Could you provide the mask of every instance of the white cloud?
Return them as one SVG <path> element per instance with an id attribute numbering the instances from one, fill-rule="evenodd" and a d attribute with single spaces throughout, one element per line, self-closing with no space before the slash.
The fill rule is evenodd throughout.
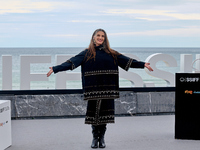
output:
<path id="1" fill-rule="evenodd" d="M 68 21 L 66 22 L 77 23 L 102 23 L 102 21 L 100 20 L 70 20 L 72 21 Z"/>
<path id="2" fill-rule="evenodd" d="M 176 19 L 181 20 L 200 20 L 200 13 L 178 13 L 172 10 L 151 10 L 133 9 L 110 9 L 106 11 L 103 11 L 104 13 L 116 15 L 132 15 L 137 19 L 143 19 L 151 21 L 164 20 L 172 20 Z"/>
<path id="3" fill-rule="evenodd" d="M 22 0 L 7 0 L 2 2 L 0 2 L 0 14 L 13 13 L 25 13 L 42 12 L 46 12 L 51 11 L 60 7 L 63 8 L 71 8 L 73 5 L 73 3 L 65 2 L 54 2 L 40 1 Z"/>
<path id="4" fill-rule="evenodd" d="M 56 45 L 62 44 L 67 42 L 76 43 L 77 41 L 82 42 L 87 39 L 90 39 L 93 30 L 100 27 L 105 29 L 112 37 L 120 35 L 123 37 L 124 42 L 129 40 L 126 38 L 135 37 L 141 37 L 142 39 L 148 37 L 150 40 L 157 36 L 158 38 L 163 36 L 169 39 L 180 39 L 180 37 L 189 37 L 190 41 L 185 41 L 192 43 L 200 37 L 200 28 L 199 24 L 200 18 L 200 0 L 169 0 L 165 2 L 157 0 L 113 0 L 107 1 L 77 0 L 79 1 L 65 0 L 0 0 L 0 37 L 4 37 L 9 34 L 10 38 L 4 38 L 4 45 L 13 46 L 9 43 L 11 38 L 16 39 L 16 37 L 21 37 L 21 45 L 23 46 L 25 40 L 41 37 L 42 41 L 50 42 L 47 40 L 55 40 Z M 35 43 L 35 46 L 40 46 L 41 42 Z M 32 41 L 28 43 L 32 45 Z"/>
<path id="5" fill-rule="evenodd" d="M 110 36 L 171 36 L 175 37 L 173 36 L 186 37 L 200 37 L 200 27 L 197 27 L 196 26 L 192 27 L 178 28 L 177 28 L 161 30 L 152 30 L 137 32 L 126 32 L 112 33 L 108 35 Z"/>
<path id="6" fill-rule="evenodd" d="M 50 34 L 48 35 L 44 35 L 44 37 L 77 37 L 81 35 L 73 34 Z"/>

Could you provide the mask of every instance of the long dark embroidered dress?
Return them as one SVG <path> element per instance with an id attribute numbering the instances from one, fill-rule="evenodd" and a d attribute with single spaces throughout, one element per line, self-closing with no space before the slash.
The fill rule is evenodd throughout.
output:
<path id="1" fill-rule="evenodd" d="M 114 123 L 114 99 L 119 97 L 119 75 L 118 66 L 127 71 L 130 68 L 144 68 L 144 63 L 122 55 L 118 55 L 115 61 L 111 54 L 106 53 L 102 45 L 95 48 L 96 50 L 96 55 L 95 59 L 91 59 L 86 62 L 87 49 L 63 63 L 61 65 L 55 66 L 53 68 L 54 73 L 67 70 L 72 70 L 76 68 L 81 65 L 82 79 L 82 83 L 84 98 L 84 100 L 88 100 L 88 104 L 87 109 L 85 120 L 85 124 L 90 124 L 97 125 L 109 123 Z"/>

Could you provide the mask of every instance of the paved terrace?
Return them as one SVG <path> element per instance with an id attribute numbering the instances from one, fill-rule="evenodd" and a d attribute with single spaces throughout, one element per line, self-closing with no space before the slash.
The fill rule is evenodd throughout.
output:
<path id="1" fill-rule="evenodd" d="M 105 138 L 107 147 L 106 146 L 105 150 L 200 150 L 200 141 L 194 140 L 180 140 L 174 139 L 175 115 L 160 115 L 158 116 L 144 116 L 122 117 L 116 117 L 116 124 L 108 124 Z M 84 118 L 66 118 L 64 119 L 46 119 L 24 120 L 12 120 L 12 146 L 5 150 L 91 150 L 90 146 L 92 138 L 91 129 L 90 125 L 84 125 Z"/>

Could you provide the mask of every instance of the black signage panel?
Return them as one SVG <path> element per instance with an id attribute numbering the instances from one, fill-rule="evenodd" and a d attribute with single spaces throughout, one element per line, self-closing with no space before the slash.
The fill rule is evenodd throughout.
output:
<path id="1" fill-rule="evenodd" d="M 176 73 L 176 88 L 175 109 L 175 138 L 178 139 L 189 139 L 200 140 L 200 74 L 198 73 Z"/>

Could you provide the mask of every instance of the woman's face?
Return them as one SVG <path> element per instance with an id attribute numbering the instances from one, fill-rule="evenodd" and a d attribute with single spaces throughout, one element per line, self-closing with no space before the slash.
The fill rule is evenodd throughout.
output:
<path id="1" fill-rule="evenodd" d="M 93 38 L 96 45 L 97 46 L 101 45 L 101 43 L 102 45 L 105 39 L 105 35 L 103 31 L 98 31 L 94 36 Z"/>

